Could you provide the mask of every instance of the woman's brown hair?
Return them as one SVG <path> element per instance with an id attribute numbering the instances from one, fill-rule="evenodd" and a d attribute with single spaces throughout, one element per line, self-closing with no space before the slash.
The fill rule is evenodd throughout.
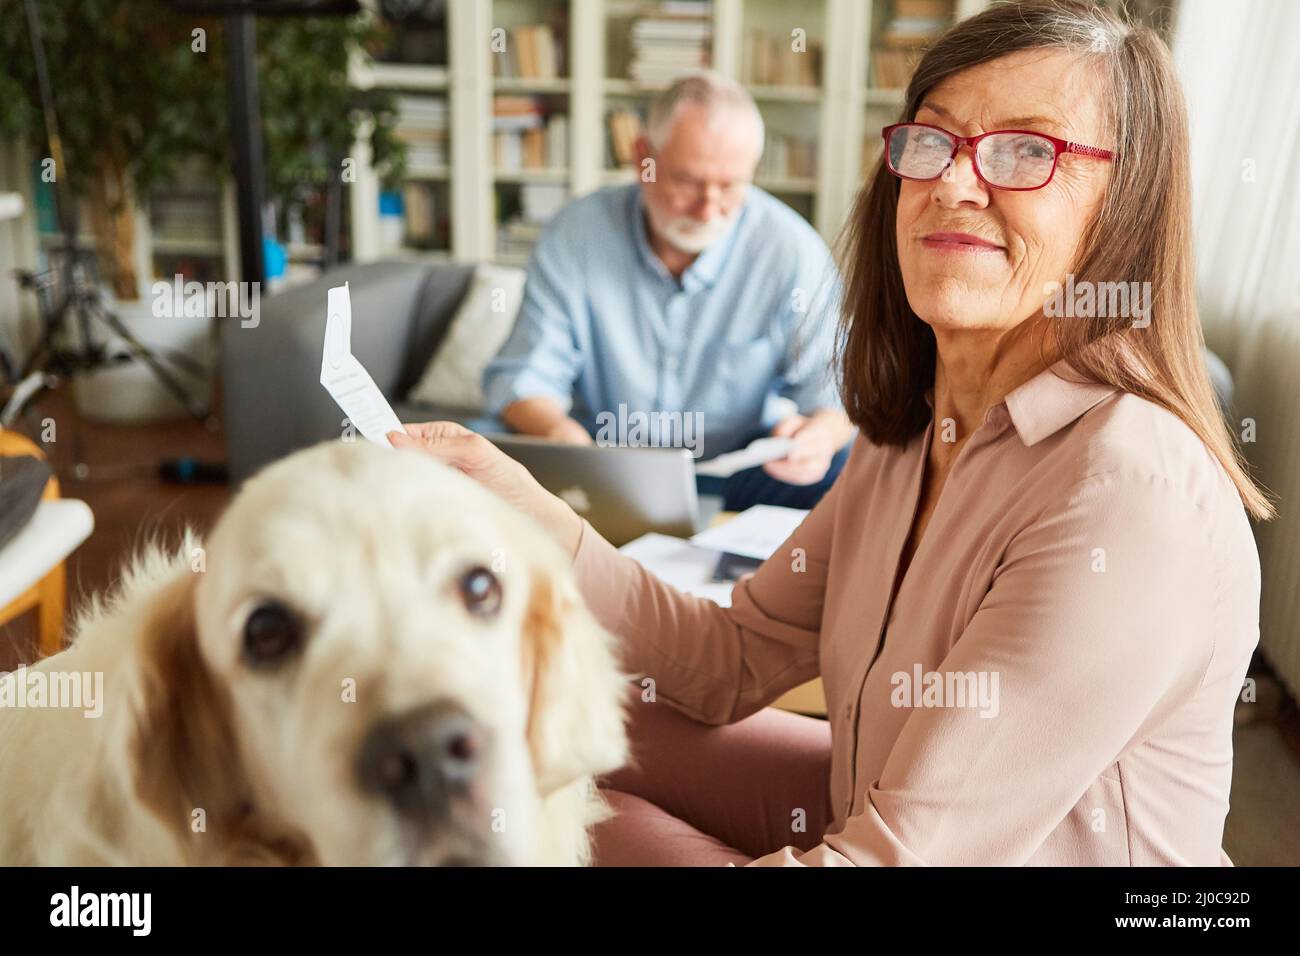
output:
<path id="1" fill-rule="evenodd" d="M 1055 323 L 1052 329 L 1062 357 L 1078 374 L 1145 398 L 1176 414 L 1203 442 L 1232 479 L 1249 514 L 1258 519 L 1273 517 L 1272 504 L 1251 477 L 1217 407 L 1203 355 L 1204 342 L 1195 299 L 1186 108 L 1169 51 L 1153 30 L 1128 24 L 1087 0 L 1027 0 L 997 4 L 948 30 L 923 56 L 907 88 L 902 121 L 913 120 L 925 95 L 945 79 L 971 67 L 1025 49 L 1062 48 L 1094 60 L 1103 79 L 1116 158 L 1101 210 L 1085 233 L 1073 272 L 1076 282 L 1151 282 L 1151 313 L 1148 327 L 1134 327 L 1131 319 L 1117 316 Z M 909 307 L 900 268 L 895 229 L 899 182 L 880 162 L 855 202 L 844 234 L 845 284 L 839 347 L 842 397 L 849 417 L 873 443 L 904 445 L 925 430 L 932 413 L 924 395 L 933 384 L 936 357 L 934 333 Z"/>

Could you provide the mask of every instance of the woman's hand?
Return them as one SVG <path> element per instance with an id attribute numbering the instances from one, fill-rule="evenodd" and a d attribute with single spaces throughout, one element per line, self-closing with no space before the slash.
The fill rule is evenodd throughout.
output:
<path id="1" fill-rule="evenodd" d="M 394 448 L 418 448 L 456 468 L 541 524 L 571 555 L 576 553 L 583 520 L 563 501 L 545 490 L 526 469 L 482 436 L 456 423 L 441 421 L 404 425 L 405 432 L 391 431 L 387 436 Z"/>

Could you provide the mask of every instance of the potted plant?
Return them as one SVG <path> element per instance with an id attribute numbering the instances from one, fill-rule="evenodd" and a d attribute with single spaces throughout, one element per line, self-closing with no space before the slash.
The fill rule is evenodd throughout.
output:
<path id="1" fill-rule="evenodd" d="M 114 311 L 143 338 L 148 336 L 135 322 L 148 323 L 148 303 L 141 301 L 154 276 L 138 274 L 135 255 L 137 211 L 153 189 L 169 181 L 183 165 L 203 162 L 216 171 L 231 168 L 229 93 L 223 21 L 180 13 L 162 0 L 43 0 L 36 5 L 66 169 L 57 168 L 49 149 L 24 2 L 7 2 L 0 9 L 0 137 L 24 139 L 43 179 L 54 177 L 76 198 L 93 238 L 99 272 Z M 400 174 L 404 153 L 393 133 L 396 122 L 395 97 L 384 92 L 352 90 L 347 77 L 348 59 L 360 48 L 374 48 L 386 35 L 372 14 L 319 18 L 264 18 L 258 22 L 258 65 L 265 158 L 265 196 L 285 214 L 311 203 L 331 179 L 342 176 L 341 163 L 358 134 L 368 135 L 373 156 L 386 180 Z M 173 341 L 178 331 L 173 322 L 165 332 Z"/>

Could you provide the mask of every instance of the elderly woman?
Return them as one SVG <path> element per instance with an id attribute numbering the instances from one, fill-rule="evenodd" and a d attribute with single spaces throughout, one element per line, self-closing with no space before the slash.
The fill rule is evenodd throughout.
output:
<path id="1" fill-rule="evenodd" d="M 572 552 L 583 593 L 603 624 L 621 638 L 629 667 L 649 680 L 630 717 L 636 764 L 606 781 L 615 816 L 596 833 L 599 863 L 814 865 L 977 864 L 1218 864 L 1231 779 L 1233 710 L 1258 634 L 1259 567 L 1247 516 L 1268 517 L 1271 505 L 1245 472 L 1211 396 L 1193 290 L 1185 111 L 1167 50 L 1150 30 L 1130 28 L 1090 3 L 1060 1 L 999 5 L 954 27 L 923 57 L 907 91 L 903 124 L 884 129 L 884 159 L 857 202 L 849 228 L 841 357 L 843 402 L 861 433 L 835 486 L 771 560 L 735 587 L 729 609 L 675 591 L 626 558 L 481 438 L 443 423 L 414 427 L 395 444 L 418 444 L 485 482 L 546 525 Z M 827 697 L 826 723 L 764 708 L 786 691 L 820 674 Z M 1069 309 L 1119 286 L 1130 292 L 1127 309 Z"/>

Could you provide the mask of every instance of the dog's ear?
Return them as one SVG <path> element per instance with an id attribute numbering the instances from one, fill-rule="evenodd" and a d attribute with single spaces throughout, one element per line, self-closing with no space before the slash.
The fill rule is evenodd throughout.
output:
<path id="1" fill-rule="evenodd" d="M 568 575 L 550 568 L 534 567 L 531 574 L 531 589 L 523 636 L 523 651 L 526 686 L 530 686 L 528 739 L 540 791 L 543 796 L 582 777 L 592 776 L 617 768 L 625 762 L 627 751 L 625 727 L 626 678 L 619 672 L 610 645 L 611 638 L 596 622 Z"/>
<path id="2" fill-rule="evenodd" d="M 242 831 L 247 825 L 247 788 L 232 722 L 230 700 L 205 663 L 199 649 L 194 598 L 199 575 L 184 567 L 176 568 L 151 597 L 136 638 L 132 719 L 127 756 L 133 775 L 134 797 L 156 817 L 177 843 L 188 862 L 219 862 L 229 855 L 233 842 L 242 842 Z"/>

